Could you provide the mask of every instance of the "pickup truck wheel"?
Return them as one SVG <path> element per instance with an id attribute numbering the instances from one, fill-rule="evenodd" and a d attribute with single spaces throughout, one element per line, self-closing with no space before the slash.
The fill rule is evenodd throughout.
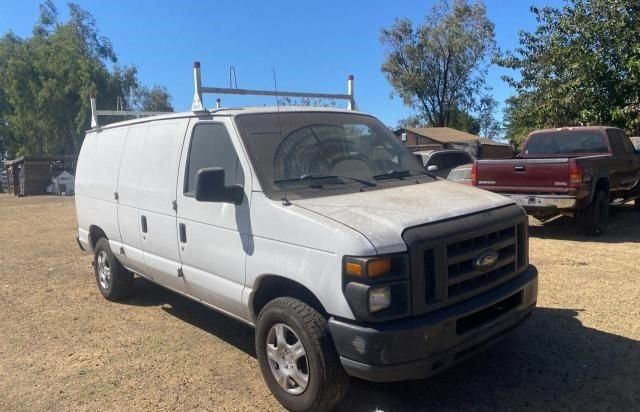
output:
<path id="1" fill-rule="evenodd" d="M 609 201 L 607 193 L 600 189 L 595 195 L 591 205 L 585 209 L 584 214 L 585 226 L 587 234 L 596 236 L 601 234 L 607 229 L 609 214 Z"/>
<path id="2" fill-rule="evenodd" d="M 124 268 L 112 253 L 107 239 L 101 237 L 96 244 L 94 258 L 94 267 L 97 284 L 101 293 L 107 300 L 114 301 L 120 300 L 128 296 L 131 292 L 133 279 L 133 274 Z"/>
<path id="3" fill-rule="evenodd" d="M 327 320 L 318 312 L 298 299 L 287 297 L 281 297 L 273 300 L 266 304 L 259 314 L 256 329 L 256 351 L 262 375 L 275 398 L 287 409 L 293 411 L 322 411 L 330 409 L 345 396 L 350 379 L 341 365 L 328 328 Z"/>

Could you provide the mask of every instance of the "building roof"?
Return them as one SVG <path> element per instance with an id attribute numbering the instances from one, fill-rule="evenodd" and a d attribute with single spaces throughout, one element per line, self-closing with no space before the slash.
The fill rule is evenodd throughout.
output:
<path id="1" fill-rule="evenodd" d="M 458 143 L 469 144 L 479 142 L 484 145 L 498 145 L 502 146 L 507 144 L 498 142 L 493 140 L 475 135 L 462 131 L 447 127 L 424 127 L 420 128 L 404 128 L 399 130 L 407 130 L 417 135 L 442 143 Z"/>

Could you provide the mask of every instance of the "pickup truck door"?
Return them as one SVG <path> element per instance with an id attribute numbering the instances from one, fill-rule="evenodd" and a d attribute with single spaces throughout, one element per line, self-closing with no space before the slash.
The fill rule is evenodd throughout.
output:
<path id="1" fill-rule="evenodd" d="M 198 299 L 234 315 L 241 316 L 246 312 L 240 303 L 245 280 L 245 264 L 247 253 L 252 253 L 249 213 L 249 204 L 251 196 L 251 179 L 250 170 L 239 140 L 231 137 L 237 136 L 231 121 L 227 117 L 214 121 L 191 120 L 183 152 L 178 180 L 177 207 L 177 233 L 183 275 L 191 295 Z M 195 197 L 195 177 L 198 170 L 210 167 L 224 167 L 226 185 L 239 184 L 244 187 L 245 195 L 242 204 L 197 201 Z"/>
<path id="2" fill-rule="evenodd" d="M 638 169 L 639 171 L 638 157 L 628 137 L 622 131 L 615 129 L 608 129 L 607 133 L 614 158 L 611 171 L 611 175 L 612 185 L 611 190 L 615 192 L 628 190 L 635 186 L 638 181 Z"/>

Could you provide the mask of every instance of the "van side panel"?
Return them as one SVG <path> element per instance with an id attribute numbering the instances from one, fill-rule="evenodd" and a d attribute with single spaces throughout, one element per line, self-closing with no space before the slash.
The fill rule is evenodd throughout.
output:
<path id="1" fill-rule="evenodd" d="M 118 215 L 120 232 L 122 237 L 122 243 L 125 253 L 118 256 L 122 264 L 134 271 L 141 273 L 145 273 L 142 242 L 140 231 L 140 217 L 138 209 L 138 195 L 139 179 L 142 172 L 142 166 L 141 159 L 143 151 L 143 143 L 149 126 L 145 124 L 129 127 L 121 159 L 118 180 L 118 190 L 119 196 Z"/>
<path id="2" fill-rule="evenodd" d="M 80 152 L 77 168 L 75 185 L 76 193 L 75 198 L 79 229 L 79 233 L 82 237 L 87 236 L 91 225 L 99 226 L 109 239 L 115 241 L 121 241 L 118 226 L 116 194 L 118 169 L 126 134 L 126 128 L 120 128 L 105 131 L 91 132 L 87 134 Z"/>
<path id="3" fill-rule="evenodd" d="M 181 267 L 178 245 L 177 219 L 173 204 L 176 199 L 176 187 L 180 157 L 189 119 L 172 119 L 148 123 L 148 130 L 142 139 L 142 150 L 138 153 L 140 166 L 138 197 L 138 208 L 141 218 L 146 219 L 147 233 L 141 233 L 146 274 L 165 286 L 186 294 L 186 288 L 183 278 L 178 276 L 178 271 Z"/>

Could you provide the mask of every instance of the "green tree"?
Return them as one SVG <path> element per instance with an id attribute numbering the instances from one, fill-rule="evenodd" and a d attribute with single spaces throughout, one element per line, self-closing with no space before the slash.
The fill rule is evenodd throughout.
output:
<path id="1" fill-rule="evenodd" d="M 286 96 L 278 99 L 278 104 L 284 106 L 295 106 L 318 107 L 337 107 L 336 101 L 332 99 L 312 98 L 305 97 L 301 98 L 293 98 Z"/>
<path id="2" fill-rule="evenodd" d="M 84 131 L 90 127 L 90 111 L 89 96 L 97 93 L 99 105 L 105 104 L 114 109 L 118 97 L 122 98 L 124 109 L 136 109 L 139 101 L 159 106 L 163 97 L 170 108 L 169 97 L 165 90 L 146 91 L 147 97 L 137 99 L 136 94 L 143 90 L 138 80 L 136 67 L 125 67 L 117 65 L 117 57 L 109 40 L 99 34 L 95 20 L 89 13 L 73 3 L 68 4 L 70 18 L 65 22 L 59 21 L 57 8 L 51 0 L 47 0 L 40 8 L 40 16 L 33 29 L 33 34 L 30 38 L 22 39 L 9 32 L 0 39 L 0 128 L 0 155 L 15 156 L 26 154 L 78 154 L 84 135 Z"/>
<path id="3" fill-rule="evenodd" d="M 454 116 L 462 112 L 474 112 L 478 107 L 478 101 L 484 91 L 485 77 L 490 60 L 496 49 L 493 23 L 489 21 L 484 4 L 479 1 L 472 4 L 465 0 L 453 0 L 453 4 L 445 0 L 441 0 L 432 9 L 423 22 L 414 29 L 413 23 L 408 19 L 398 19 L 391 27 L 382 29 L 380 41 L 385 48 L 385 59 L 381 69 L 406 106 L 416 111 L 412 120 L 432 126 L 450 126 Z"/>
<path id="4" fill-rule="evenodd" d="M 516 89 L 516 96 L 508 102 L 506 114 L 507 137 L 517 139 L 523 132 L 534 128 L 588 124 L 603 124 L 620 126 L 635 134 L 640 132 L 640 3 L 636 0 L 568 0 L 563 7 L 531 8 L 539 25 L 534 32 L 520 32 L 520 45 L 516 50 L 505 53 L 497 60 L 498 65 L 518 71 L 516 76 L 506 76 L 505 80 Z"/>
<path id="5" fill-rule="evenodd" d="M 483 137 L 492 139 L 496 139 L 500 137 L 502 130 L 500 123 L 496 118 L 495 115 L 499 103 L 491 96 L 485 95 L 479 99 L 479 106 L 477 112 L 476 120 L 478 127 L 478 134 Z"/>
<path id="6" fill-rule="evenodd" d="M 144 111 L 156 111 L 173 112 L 174 110 L 171 104 L 171 98 L 167 89 L 163 86 L 154 85 L 150 90 L 144 86 L 139 87 L 135 94 L 138 102 L 137 109 Z"/>

